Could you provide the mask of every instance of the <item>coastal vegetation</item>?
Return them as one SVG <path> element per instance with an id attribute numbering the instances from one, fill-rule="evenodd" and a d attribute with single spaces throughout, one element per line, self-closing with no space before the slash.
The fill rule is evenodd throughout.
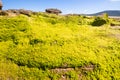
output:
<path id="1" fill-rule="evenodd" d="M 120 28 L 115 28 L 111 27 L 111 24 L 118 25 L 120 24 L 120 22 L 114 19 L 109 18 L 106 14 L 102 17 L 90 17 L 79 15 L 59 15 L 44 13 L 36 13 L 34 14 L 30 14 L 28 15 L 22 14 L 15 16 L 10 16 L 6 15 L 4 16 L 0 16 L 0 80 L 119 80 L 120 78 Z"/>

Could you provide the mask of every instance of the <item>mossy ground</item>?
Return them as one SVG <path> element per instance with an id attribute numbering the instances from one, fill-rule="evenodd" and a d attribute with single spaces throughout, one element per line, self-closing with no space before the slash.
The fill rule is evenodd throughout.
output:
<path id="1" fill-rule="evenodd" d="M 115 80 L 119 80 L 120 78 L 120 29 L 116 29 L 110 28 L 109 24 L 107 23 L 99 27 L 95 27 L 91 26 L 91 24 L 94 20 L 94 18 L 90 18 L 81 16 L 59 16 L 50 14 L 38 13 L 40 14 L 33 15 L 30 17 L 23 15 L 18 16 L 14 17 L 2 16 L 0 18 L 0 80 L 61 80 Z"/>

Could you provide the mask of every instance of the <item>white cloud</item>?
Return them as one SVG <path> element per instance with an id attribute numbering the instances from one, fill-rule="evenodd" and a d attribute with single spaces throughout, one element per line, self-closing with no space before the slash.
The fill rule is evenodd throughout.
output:
<path id="1" fill-rule="evenodd" d="M 116 1 L 120 1 L 120 0 L 111 0 L 109 1 L 115 2 Z"/>

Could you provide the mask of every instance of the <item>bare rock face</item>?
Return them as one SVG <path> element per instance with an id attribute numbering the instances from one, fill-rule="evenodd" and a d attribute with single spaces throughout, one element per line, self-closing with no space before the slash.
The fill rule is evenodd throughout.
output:
<path id="1" fill-rule="evenodd" d="M 6 11 L 1 10 L 0 13 L 0 17 L 1 15 L 4 16 L 8 16 L 10 14 Z"/>
<path id="2" fill-rule="evenodd" d="M 0 2 L 0 9 L 1 11 L 3 6 L 1 0 Z"/>
<path id="3" fill-rule="evenodd" d="M 27 16 L 31 16 L 33 14 L 37 14 L 37 12 L 29 11 L 31 10 L 18 9 L 11 9 L 7 10 L 1 10 L 0 13 L 1 16 L 16 16 L 22 14 Z"/>
<path id="4" fill-rule="evenodd" d="M 62 11 L 58 9 L 50 8 L 48 9 L 46 9 L 45 12 L 50 13 L 57 14 L 57 15 L 61 13 L 62 13 Z"/>

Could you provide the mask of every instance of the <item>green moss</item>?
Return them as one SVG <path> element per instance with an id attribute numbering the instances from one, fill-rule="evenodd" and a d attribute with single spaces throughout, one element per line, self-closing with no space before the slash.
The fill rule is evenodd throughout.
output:
<path id="1" fill-rule="evenodd" d="M 32 79 L 39 80 L 55 80 L 62 79 L 62 77 L 66 78 L 67 79 L 76 80 L 81 78 L 83 80 L 94 80 L 98 79 L 105 80 L 110 80 L 112 79 L 119 80 L 120 78 L 120 44 L 119 36 L 120 30 L 108 28 L 107 27 L 107 31 L 105 27 L 109 24 L 105 23 L 104 27 L 92 27 L 90 23 L 93 22 L 94 18 L 91 18 L 79 16 L 59 16 L 51 14 L 48 14 L 40 13 L 36 15 L 33 15 L 30 17 L 22 15 L 14 17 L 0 17 L 0 79 L 4 80 L 9 79 L 17 79 L 34 80 Z M 57 69 L 59 71 L 53 71 Z"/>

